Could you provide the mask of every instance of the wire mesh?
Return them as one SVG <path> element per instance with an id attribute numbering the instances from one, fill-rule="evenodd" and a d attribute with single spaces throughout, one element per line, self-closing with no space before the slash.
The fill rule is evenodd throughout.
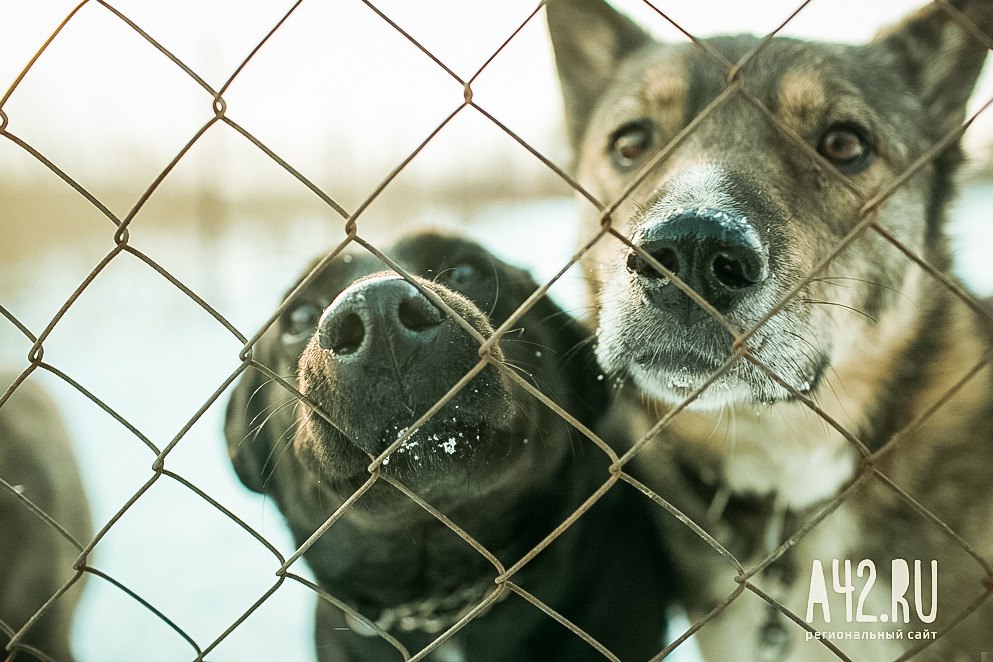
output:
<path id="1" fill-rule="evenodd" d="M 882 189 L 867 194 L 842 175 L 762 101 L 744 87 L 744 69 L 812 0 L 801 2 L 741 60 L 732 63 L 648 1 L 644 3 L 698 46 L 727 71 L 727 86 L 632 179 L 616 199 L 603 201 L 474 100 L 473 83 L 528 24 L 540 19 L 545 5 L 542 1 L 470 77 L 462 77 L 369 0 L 362 0 L 376 15 L 460 85 L 464 93 L 444 118 L 351 212 L 227 114 L 226 90 L 301 4 L 295 2 L 217 89 L 109 2 L 85 0 L 75 7 L 42 45 L 0 99 L 0 136 L 23 150 L 77 192 L 113 224 L 113 245 L 42 329 L 34 331 L 3 307 L 0 312 L 31 343 L 27 367 L 0 397 L 1 407 L 33 372 L 47 371 L 93 402 L 157 456 L 145 481 L 90 540 L 77 540 L 29 498 L 0 477 L 0 489 L 14 494 L 21 505 L 38 516 L 39 526 L 49 526 L 78 550 L 73 576 L 25 623 L 0 623 L 10 638 L 8 661 L 24 651 L 46 661 L 51 657 L 23 642 L 25 635 L 84 575 L 113 585 L 165 623 L 189 644 L 193 659 L 202 660 L 289 580 L 307 588 L 336 609 L 368 627 L 410 661 L 423 659 L 508 592 L 515 593 L 583 640 L 606 659 L 618 659 L 599 642 L 514 581 L 517 573 L 573 524 L 620 481 L 631 484 L 659 508 L 667 511 L 725 559 L 735 576 L 723 601 L 652 658 L 660 660 L 749 592 L 813 635 L 813 627 L 750 581 L 804 539 L 860 487 L 873 480 L 892 492 L 971 556 L 988 579 L 986 592 L 963 600 L 960 613 L 933 638 L 910 648 L 897 659 L 910 659 L 980 607 L 993 592 L 993 567 L 981 554 L 877 467 L 879 458 L 899 450 L 901 441 L 923 424 L 989 364 L 989 357 L 980 357 L 947 394 L 875 451 L 754 354 L 748 341 L 857 239 L 875 233 L 992 324 L 993 313 L 947 276 L 879 224 L 875 211 L 915 174 L 956 141 L 992 100 L 934 145 Z M 168 457 L 202 415 L 247 371 L 258 370 L 294 398 L 333 425 L 332 418 L 293 383 L 253 356 L 262 335 L 286 312 L 294 295 L 313 281 L 329 263 L 351 245 L 361 246 L 403 277 L 479 343 L 479 362 L 384 451 L 369 458 L 368 479 L 291 555 L 285 556 L 261 534 L 193 482 L 166 468 Z M 780 136 L 819 165 L 862 204 L 850 232 L 749 329 L 738 329 L 704 298 L 615 227 L 613 215 L 639 184 L 712 114 L 733 98 L 744 99 L 767 119 Z M 362 235 L 362 215 L 419 153 L 460 114 L 471 107 L 533 156 L 599 212 L 600 227 L 561 268 L 488 337 Z M 619 241 L 670 280 L 733 335 L 733 353 L 728 361 L 620 456 L 594 432 L 499 359 L 493 348 L 572 266 L 603 241 Z M 631 462 L 686 408 L 738 362 L 750 362 L 849 441 L 861 459 L 858 471 L 837 495 L 822 505 L 784 541 L 753 565 L 737 558 L 696 522 L 625 470 Z M 130 225 L 161 184 L 214 124 L 226 124 L 318 197 L 341 221 L 346 237 L 326 255 L 253 333 L 243 332 L 161 264 L 131 245 Z M 139 35 L 211 96 L 213 116 L 196 131 L 123 217 L 118 215 L 46 156 L 10 131 L 4 105 L 42 55 L 85 5 L 98 5 Z M 508 567 L 458 525 L 399 480 L 381 471 L 385 461 L 488 365 L 516 383 L 581 434 L 611 461 L 601 486 L 528 553 Z M 122 254 L 141 260 L 208 314 L 240 343 L 239 367 L 224 379 L 171 440 L 160 448 L 105 402 L 45 358 L 45 341 L 92 282 Z M 298 560 L 368 492 L 378 483 L 388 484 L 451 530 L 494 567 L 494 587 L 472 609 L 420 651 L 408 651 L 395 637 L 325 588 L 293 572 Z M 238 525 L 280 563 L 269 589 L 212 641 L 196 641 L 155 606 L 113 576 L 91 565 L 94 549 L 153 485 L 162 480 L 173 480 Z M 937 2 L 979 42 L 993 49 L 993 40 L 945 0 Z M 829 639 L 817 639 L 840 659 L 851 659 Z"/>

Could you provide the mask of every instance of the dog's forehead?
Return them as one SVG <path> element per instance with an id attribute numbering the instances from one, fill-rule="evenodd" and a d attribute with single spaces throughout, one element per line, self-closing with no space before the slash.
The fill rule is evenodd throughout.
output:
<path id="1" fill-rule="evenodd" d="M 888 98 L 899 92 L 897 76 L 887 74 L 877 53 L 866 47 L 813 42 L 777 37 L 764 44 L 753 35 L 716 36 L 702 40 L 706 48 L 691 44 L 659 44 L 622 63 L 611 89 L 604 95 L 600 105 L 603 120 L 623 120 L 636 113 L 647 113 L 663 118 L 676 116 L 683 124 L 700 113 L 729 87 L 730 71 L 720 57 L 731 63 L 748 58 L 741 73 L 744 89 L 774 112 L 812 115 L 840 105 L 850 105 L 856 113 L 860 104 L 885 106 Z M 726 108 L 760 112 L 740 98 L 732 97 Z M 870 67 L 867 62 L 880 60 Z"/>
<path id="2" fill-rule="evenodd" d="M 400 265 L 422 276 L 434 276 L 439 269 L 449 268 L 464 261 L 477 262 L 482 259 L 491 259 L 490 254 L 480 245 L 459 236 L 430 232 L 414 234 L 403 238 L 396 242 L 388 252 Z"/>
<path id="3" fill-rule="evenodd" d="M 502 282 L 507 282 L 514 270 L 494 256 L 482 246 L 472 241 L 458 236 L 429 232 L 420 232 L 403 237 L 384 251 L 385 255 L 402 269 L 413 275 L 430 280 L 436 279 L 444 271 L 465 263 L 479 269 L 484 269 Z M 362 248 L 348 248 L 328 262 L 320 272 L 299 292 L 298 296 L 315 299 L 331 299 L 358 280 L 375 273 L 390 271 L 391 267 L 377 256 Z M 301 276 L 301 282 L 319 263 L 318 259 Z"/>

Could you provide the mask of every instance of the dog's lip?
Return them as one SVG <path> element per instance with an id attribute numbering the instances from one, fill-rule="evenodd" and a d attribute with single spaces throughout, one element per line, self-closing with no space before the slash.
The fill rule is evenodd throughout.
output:
<path id="1" fill-rule="evenodd" d="M 703 371 L 697 371 L 683 367 L 676 368 L 661 364 L 648 365 L 638 365 L 630 375 L 636 381 L 651 380 L 661 392 L 666 392 L 680 399 L 690 396 L 706 382 L 712 380 L 701 397 L 741 388 L 751 392 L 754 402 L 768 405 L 777 402 L 792 402 L 800 400 L 795 394 L 779 385 L 774 386 L 775 395 L 769 393 L 768 389 L 772 384 L 772 380 L 760 374 L 750 376 L 733 370 L 713 378 L 717 368 Z M 818 389 L 830 364 L 826 357 L 822 357 L 806 378 L 801 378 L 799 383 L 792 383 L 792 388 L 801 395 L 808 397 Z"/>
<path id="2" fill-rule="evenodd" d="M 718 370 L 723 364 L 726 359 L 705 353 L 695 347 L 678 347 L 671 346 L 646 349 L 633 357 L 633 363 L 645 369 L 670 371 L 677 370 L 684 373 L 708 375 Z"/>

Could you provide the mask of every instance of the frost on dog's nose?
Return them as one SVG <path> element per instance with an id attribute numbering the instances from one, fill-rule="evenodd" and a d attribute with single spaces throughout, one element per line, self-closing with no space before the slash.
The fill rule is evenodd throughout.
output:
<path id="1" fill-rule="evenodd" d="M 434 332 L 444 319 L 443 314 L 413 285 L 397 276 L 386 276 L 369 279 L 344 291 L 323 314 L 319 324 L 319 345 L 340 357 L 359 355 L 375 344 L 375 338 L 390 338 L 393 342 L 414 346 L 430 342 L 434 336 Z"/>
<path id="2" fill-rule="evenodd" d="M 689 210 L 677 209 L 663 220 L 655 222 L 642 231 L 636 245 L 655 260 L 682 280 L 718 310 L 727 311 L 764 282 L 769 275 L 768 254 L 754 229 L 745 217 L 736 213 L 707 208 L 697 208 Z M 659 306 L 672 306 L 686 295 L 675 287 L 668 287 L 668 278 L 638 252 L 632 251 L 627 258 L 627 269 L 638 276 L 642 286 Z"/>

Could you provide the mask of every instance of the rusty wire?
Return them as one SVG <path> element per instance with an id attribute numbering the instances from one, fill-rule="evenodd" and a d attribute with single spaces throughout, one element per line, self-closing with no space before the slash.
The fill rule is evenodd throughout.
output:
<path id="1" fill-rule="evenodd" d="M 21 650 L 46 660 L 51 658 L 21 641 L 30 628 L 57 600 L 86 574 L 112 584 L 167 625 L 190 645 L 195 660 L 202 660 L 289 579 L 313 591 L 322 600 L 368 626 L 407 660 L 420 660 L 507 593 L 515 593 L 580 638 L 607 659 L 617 659 L 594 638 L 513 581 L 516 573 L 581 517 L 618 482 L 627 482 L 686 526 L 726 560 L 736 577 L 723 600 L 653 658 L 661 660 L 748 591 L 810 633 L 811 626 L 749 580 L 791 549 L 863 484 L 873 481 L 887 488 L 968 553 L 986 577 L 987 590 L 966 604 L 944 631 L 979 608 L 993 593 L 993 570 L 989 562 L 936 516 L 876 467 L 877 460 L 893 450 L 987 366 L 991 359 L 979 360 L 945 395 L 875 451 L 754 355 L 747 341 L 851 244 L 871 230 L 991 323 L 993 315 L 961 287 L 879 225 L 874 212 L 910 178 L 956 140 L 993 101 L 987 101 L 972 117 L 932 146 L 898 176 L 877 191 L 862 191 L 827 161 L 759 99 L 744 89 L 744 69 L 812 0 L 803 0 L 740 61 L 732 63 L 647 0 L 642 1 L 728 72 L 726 88 L 644 166 L 615 200 L 602 201 L 473 99 L 472 84 L 524 28 L 541 14 L 542 0 L 472 75 L 464 79 L 369 0 L 361 0 L 382 20 L 461 86 L 463 97 L 351 213 L 249 131 L 227 116 L 224 94 L 255 55 L 262 49 L 303 1 L 295 2 L 241 61 L 218 90 L 106 0 L 83 0 L 68 13 L 0 98 L 0 136 L 25 151 L 84 198 L 114 225 L 114 246 L 88 274 L 44 328 L 36 333 L 3 306 L 0 312 L 31 344 L 27 367 L 0 397 L 0 407 L 34 371 L 47 371 L 94 403 L 150 450 L 154 458 L 148 478 L 88 542 L 77 540 L 39 507 L 0 477 L 0 490 L 13 492 L 21 504 L 76 548 L 75 574 L 24 624 L 0 623 L 0 629 L 11 637 L 9 661 Z M 169 455 L 203 414 L 247 370 L 259 370 L 315 414 L 335 425 L 331 417 L 287 380 L 253 358 L 253 350 L 263 334 L 283 315 L 295 294 L 314 280 L 327 264 L 352 244 L 363 247 L 419 290 L 479 343 L 479 362 L 380 455 L 369 457 L 369 478 L 293 553 L 286 558 L 261 534 L 195 484 L 165 467 Z M 822 172 L 836 179 L 861 207 L 850 232 L 749 329 L 738 329 L 690 287 L 613 226 L 612 214 L 659 163 L 668 157 L 710 114 L 736 96 L 752 104 L 781 136 L 814 161 Z M 359 220 L 363 213 L 423 149 L 459 114 L 471 107 L 547 167 L 599 213 L 600 229 L 587 239 L 571 258 L 487 338 L 360 233 Z M 620 241 L 666 277 L 733 334 L 732 354 L 728 361 L 620 455 L 544 393 L 493 356 L 493 348 L 562 275 L 601 241 Z M 847 484 L 773 551 L 749 567 L 675 506 L 625 471 L 626 465 L 672 423 L 673 419 L 742 359 L 754 365 L 803 403 L 848 441 L 861 457 L 860 469 Z M 342 220 L 346 238 L 323 258 L 253 334 L 243 333 L 195 292 L 158 263 L 129 244 L 129 225 L 168 175 L 213 125 L 223 122 L 307 188 Z M 124 217 L 120 217 L 48 158 L 8 129 L 8 116 L 2 108 L 43 53 L 86 4 L 100 5 L 153 47 L 208 93 L 213 113 L 147 187 Z M 382 463 L 486 366 L 494 366 L 576 430 L 611 461 L 601 485 L 539 543 L 509 567 L 445 515 L 397 479 L 381 472 Z M 241 342 L 240 363 L 162 449 L 114 409 L 59 368 L 44 361 L 44 342 L 83 292 L 111 262 L 125 253 L 142 260 Z M 421 651 L 408 651 L 397 639 L 325 589 L 291 571 L 296 561 L 378 482 L 390 486 L 442 523 L 493 565 L 494 587 L 466 614 Z M 151 603 L 108 573 L 91 565 L 90 558 L 96 545 L 153 485 L 164 477 L 184 487 L 236 524 L 270 552 L 279 563 L 272 585 L 213 641 L 200 644 Z M 993 40 L 945 0 L 935 0 L 971 37 L 993 49 Z M 850 659 L 829 640 L 817 639 L 841 660 Z M 930 640 L 905 652 L 899 659 L 908 659 L 928 645 Z"/>

